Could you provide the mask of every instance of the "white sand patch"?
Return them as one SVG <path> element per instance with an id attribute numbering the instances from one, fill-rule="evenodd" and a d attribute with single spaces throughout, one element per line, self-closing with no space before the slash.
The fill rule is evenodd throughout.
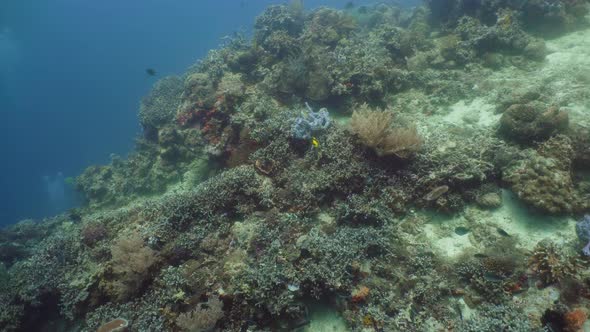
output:
<path id="1" fill-rule="evenodd" d="M 571 33 L 555 39 L 546 41 L 547 48 L 549 52 L 543 62 L 534 70 L 528 70 L 510 66 L 494 72 L 482 81 L 481 87 L 474 87 L 480 89 L 489 97 L 500 96 L 508 91 L 522 92 L 531 91 L 540 93 L 544 99 L 550 103 L 558 105 L 568 111 L 570 116 L 570 123 L 580 124 L 584 126 L 590 126 L 590 28 Z M 448 118 L 456 124 L 462 124 L 456 120 L 461 118 L 461 111 L 466 112 L 462 109 L 471 106 L 459 103 L 453 106 L 453 110 Z M 492 114 L 492 119 L 497 119 L 498 115 Z"/>
<path id="2" fill-rule="evenodd" d="M 441 257 L 452 259 L 456 257 L 469 248 L 475 248 L 471 243 L 467 234 L 463 235 L 458 235 L 453 232 L 451 236 L 441 236 L 441 233 L 445 233 L 441 229 L 441 224 L 435 223 L 426 224 L 424 230 L 425 234 L 431 241 L 433 247 Z M 445 226 L 458 226 L 464 224 L 464 219 L 461 217 L 443 222 Z"/>
<path id="3" fill-rule="evenodd" d="M 346 325 L 346 323 L 343 318 L 339 315 L 337 311 L 327 306 L 317 305 L 313 305 L 309 307 L 310 313 L 310 323 L 303 330 L 303 332 L 316 332 L 320 331 L 324 332 L 349 332 L 350 330 Z"/>
<path id="4" fill-rule="evenodd" d="M 449 113 L 443 117 L 443 121 L 455 125 L 472 125 L 480 127 L 489 127 L 497 124 L 501 115 L 494 112 L 495 106 L 489 103 L 483 98 L 477 98 L 469 102 L 462 100 L 451 106 L 450 107 L 450 113 Z"/>
<path id="5" fill-rule="evenodd" d="M 533 249 L 538 242 L 544 239 L 549 239 L 556 243 L 563 243 L 575 237 L 575 220 L 568 217 L 561 217 L 551 216 L 535 213 L 529 210 L 518 200 L 514 194 L 507 190 L 502 190 L 503 203 L 502 207 L 492 212 L 489 221 L 495 223 L 501 228 L 509 234 L 518 236 L 518 245 L 527 249 Z"/>
<path id="6" fill-rule="evenodd" d="M 483 250 L 487 248 L 479 248 L 479 243 L 474 243 L 468 234 L 460 235 L 455 232 L 456 227 L 463 226 L 472 230 L 476 227 L 492 227 L 499 228 L 517 239 L 517 246 L 531 251 L 541 240 L 548 239 L 559 244 L 563 244 L 576 238 L 575 231 L 575 225 L 576 221 L 568 217 L 557 217 L 538 214 L 529 210 L 509 191 L 503 189 L 502 193 L 503 203 L 502 207 L 492 211 L 474 209 L 470 211 L 470 219 L 475 219 L 475 224 L 470 224 L 463 213 L 452 218 L 445 219 L 441 217 L 435 219 L 430 223 L 424 225 L 424 233 L 440 257 L 451 259 L 455 258 L 468 249 Z"/>
<path id="7" fill-rule="evenodd" d="M 574 123 L 585 128 L 590 128 L 590 101 L 586 104 L 580 104 L 582 103 L 572 104 L 568 105 L 567 110 L 569 114 L 570 123 Z M 586 88 L 590 89 L 590 87 Z M 589 69 L 590 71 L 590 66 Z"/>
<path id="8" fill-rule="evenodd" d="M 546 43 L 547 48 L 550 53 L 546 58 L 549 67 L 555 67 L 573 63 L 584 64 L 590 64 L 590 29 L 586 29 L 568 34 L 556 39 L 548 41 Z"/>

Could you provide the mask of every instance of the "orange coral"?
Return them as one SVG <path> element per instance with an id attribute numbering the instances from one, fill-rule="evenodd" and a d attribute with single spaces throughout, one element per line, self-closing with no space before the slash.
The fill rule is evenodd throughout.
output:
<path id="1" fill-rule="evenodd" d="M 352 294 L 352 302 L 355 303 L 360 303 L 365 301 L 369 294 L 370 290 L 367 286 L 360 286 L 360 287 L 353 291 Z"/>
<path id="2" fill-rule="evenodd" d="M 366 314 L 365 316 L 364 314 L 362 321 L 364 326 L 368 327 L 372 327 L 374 325 L 374 321 L 372 316 L 368 314 Z"/>
<path id="3" fill-rule="evenodd" d="M 579 308 L 565 314 L 564 317 L 566 325 L 565 331 L 572 332 L 576 332 L 581 331 L 582 326 L 585 322 L 587 320 L 588 316 L 585 310 Z"/>

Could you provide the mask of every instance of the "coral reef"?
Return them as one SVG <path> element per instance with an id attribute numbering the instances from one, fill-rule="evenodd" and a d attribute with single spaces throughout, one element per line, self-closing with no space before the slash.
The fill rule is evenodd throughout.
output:
<path id="1" fill-rule="evenodd" d="M 412 10 L 384 4 L 305 10 L 302 1 L 268 7 L 256 20 L 251 41 L 239 36 L 213 51 L 181 76 L 160 79 L 139 105 L 139 120 L 144 130 L 128 158 L 113 157 L 109 165 L 89 166 L 76 180 L 76 188 L 86 199 L 80 207 L 46 220 L 27 220 L 0 230 L 0 329 L 4 331 L 44 331 L 55 324 L 82 331 L 284 331 L 311 328 L 320 312 L 329 311 L 352 331 L 572 331 L 586 324 L 590 287 L 588 264 L 589 218 L 572 221 L 590 212 L 589 144 L 587 106 L 590 102 L 583 70 L 587 56 L 581 43 L 590 30 L 568 33 L 583 24 L 589 1 L 495 1 L 432 0 Z M 548 39 L 543 30 L 551 26 L 557 39 Z M 574 62 L 572 53 L 560 54 L 564 50 L 584 55 Z"/>

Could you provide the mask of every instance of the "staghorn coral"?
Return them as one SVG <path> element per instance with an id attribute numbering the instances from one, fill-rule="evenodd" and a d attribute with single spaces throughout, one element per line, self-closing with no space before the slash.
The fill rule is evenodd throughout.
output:
<path id="1" fill-rule="evenodd" d="M 161 296 L 162 289 L 150 290 L 145 294 L 130 301 L 125 303 L 119 303 L 113 302 L 101 303 L 101 305 L 89 312 L 85 317 L 84 331 L 95 331 L 106 322 L 112 321 L 114 317 L 125 317 L 129 322 L 129 327 L 134 331 L 165 331 L 170 328 L 166 321 L 164 314 L 168 304 Z"/>
<path id="2" fill-rule="evenodd" d="M 419 150 L 422 144 L 422 140 L 417 131 L 416 127 L 402 128 L 392 129 L 393 113 L 386 111 L 377 111 L 371 110 L 367 104 L 363 104 L 359 109 L 354 111 L 351 121 L 351 128 L 352 132 L 359 136 L 362 143 L 368 147 L 372 148 L 379 156 L 393 155 L 405 159 L 410 158 L 415 152 Z"/>
<path id="3" fill-rule="evenodd" d="M 262 203 L 261 194 L 262 179 L 252 165 L 242 165 L 228 170 L 210 179 L 199 184 L 193 189 L 189 191 L 168 194 L 153 203 L 146 205 L 142 215 L 151 220 L 161 220 L 165 221 L 166 226 L 175 229 L 183 229 L 190 224 L 199 222 L 210 223 L 215 221 L 214 216 L 230 216 L 250 213 Z"/>

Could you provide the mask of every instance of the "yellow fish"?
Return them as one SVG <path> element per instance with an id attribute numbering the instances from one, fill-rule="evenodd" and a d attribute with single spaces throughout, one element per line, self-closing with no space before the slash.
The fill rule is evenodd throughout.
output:
<path id="1" fill-rule="evenodd" d="M 319 146 L 319 140 L 318 142 L 317 138 L 313 137 L 311 139 L 311 143 L 314 148 L 318 148 Z"/>

